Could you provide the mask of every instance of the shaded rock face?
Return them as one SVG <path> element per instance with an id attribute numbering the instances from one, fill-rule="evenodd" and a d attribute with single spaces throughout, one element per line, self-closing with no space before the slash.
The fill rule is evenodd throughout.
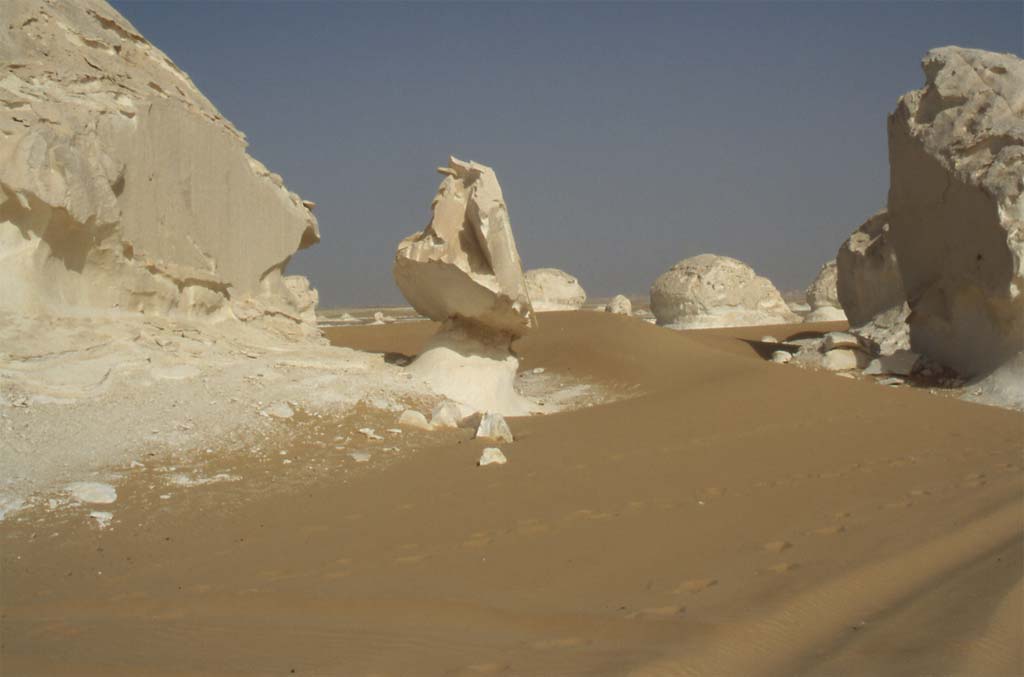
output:
<path id="1" fill-rule="evenodd" d="M 4 72 L 0 92 L 0 242 L 0 309 L 25 314 L 116 310 L 192 318 L 266 320 L 292 332 L 311 333 L 308 285 L 285 282 L 284 271 L 293 253 L 319 241 L 317 221 L 304 201 L 284 187 L 281 178 L 247 155 L 245 137 L 228 122 L 168 57 L 146 41 L 128 21 L 102 0 L 7 0 L 0 9 L 5 32 L 0 48 Z"/>
<path id="2" fill-rule="evenodd" d="M 928 52 L 923 61 L 926 86 L 903 96 L 888 121 L 890 168 L 889 214 L 891 237 L 911 312 L 908 320 L 913 348 L 969 377 L 981 377 L 1009 364 L 1018 385 L 1018 397 L 1024 401 L 1024 374 L 1019 356 L 1024 348 L 1024 77 L 1024 62 L 1015 56 L 947 46 Z"/>
<path id="3" fill-rule="evenodd" d="M 397 285 L 405 297 L 420 314 L 440 322 L 455 318 L 474 323 L 486 329 L 520 336 L 536 325 L 501 188 L 491 167 L 451 158 L 447 167 L 437 169 L 445 176 L 432 203 L 433 216 L 429 225 L 421 232 L 404 239 L 398 246 L 393 272 Z"/>
<path id="4" fill-rule="evenodd" d="M 838 300 L 837 289 L 837 268 L 836 261 L 832 260 L 823 265 L 815 279 L 806 291 L 806 301 L 811 310 L 805 320 L 806 322 L 842 321 L 847 319 Z"/>
<path id="5" fill-rule="evenodd" d="M 871 322 L 873 318 L 892 309 L 901 307 L 906 301 L 900 270 L 890 232 L 888 211 L 883 209 L 872 216 L 849 236 L 839 249 L 836 260 L 836 286 L 837 298 L 852 326 L 856 327 Z"/>
<path id="6" fill-rule="evenodd" d="M 650 290 L 651 308 L 659 324 L 679 329 L 796 323 L 802 321 L 789 308 L 778 291 L 767 278 L 756 275 L 753 269 L 736 259 L 708 253 L 682 260 L 656 279 Z"/>
<path id="7" fill-rule="evenodd" d="M 552 268 L 531 269 L 524 274 L 528 293 L 534 309 L 538 312 L 569 310 L 576 310 L 582 307 L 586 300 L 586 294 L 577 278 L 564 271 Z"/>

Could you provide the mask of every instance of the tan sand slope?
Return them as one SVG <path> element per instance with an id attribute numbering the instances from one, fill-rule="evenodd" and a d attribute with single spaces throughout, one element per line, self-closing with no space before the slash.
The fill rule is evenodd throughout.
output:
<path id="1" fill-rule="evenodd" d="M 157 500 L 146 474 L 129 475 L 118 488 L 117 518 L 108 530 L 90 529 L 75 511 L 1 524 L 4 674 L 531 674 L 830 674 L 1020 674 L 1022 666 L 1022 414 L 763 362 L 748 341 L 768 332 L 784 339 L 785 328 L 679 333 L 608 313 L 549 313 L 534 334 L 514 344 L 525 368 L 595 379 L 643 393 L 631 399 L 549 416 L 510 420 L 518 441 L 502 447 L 510 462 L 502 467 L 475 468 L 483 444 L 462 430 L 407 439 L 411 451 L 344 477 L 327 467 L 297 482 L 287 479 L 315 443 L 300 420 L 288 422 L 290 466 L 280 466 L 277 491 L 246 491 L 247 481 L 268 470 L 241 454 L 231 462 L 239 483 L 195 487 L 166 501 Z M 428 322 L 331 330 L 334 343 L 383 352 L 413 354 L 432 330 Z M 355 423 L 342 421 L 316 435 L 347 434 Z"/>

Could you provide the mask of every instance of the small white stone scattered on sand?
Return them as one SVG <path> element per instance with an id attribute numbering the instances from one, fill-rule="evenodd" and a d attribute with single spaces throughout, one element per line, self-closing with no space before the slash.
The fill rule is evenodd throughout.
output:
<path id="1" fill-rule="evenodd" d="M 502 441 L 510 443 L 514 441 L 512 433 L 503 416 L 498 413 L 485 413 L 481 418 L 475 434 L 476 438 Z"/>
<path id="2" fill-rule="evenodd" d="M 889 377 L 882 379 L 878 380 L 878 384 L 885 386 L 897 386 L 902 385 L 905 383 L 903 379 L 898 377 Z"/>
<path id="3" fill-rule="evenodd" d="M 389 428 L 385 430 L 390 434 L 402 434 L 403 431 L 399 428 Z"/>
<path id="4" fill-rule="evenodd" d="M 537 367 L 532 370 L 532 373 L 537 375 L 542 374 L 546 371 L 543 367 Z"/>
<path id="5" fill-rule="evenodd" d="M 92 511 L 89 516 L 92 519 L 96 521 L 97 525 L 101 530 L 109 526 L 113 516 L 112 512 L 98 511 Z"/>
<path id="6" fill-rule="evenodd" d="M 790 362 L 794 356 L 790 352 L 783 350 L 777 350 L 772 353 L 771 361 L 776 363 L 783 364 Z"/>
<path id="7" fill-rule="evenodd" d="M 769 335 L 761 336 L 760 342 L 774 344 L 779 342 L 777 338 L 773 336 Z"/>
<path id="8" fill-rule="evenodd" d="M 421 412 L 407 408 L 401 415 L 398 421 L 399 425 L 412 428 L 430 431 L 432 428 L 426 417 Z"/>
<path id="9" fill-rule="evenodd" d="M 370 461 L 371 454 L 369 452 L 361 451 L 352 452 L 347 455 L 355 461 L 361 463 Z"/>
<path id="10" fill-rule="evenodd" d="M 100 504 L 107 504 L 114 503 L 117 498 L 117 493 L 115 488 L 109 484 L 96 482 L 75 482 L 66 486 L 65 490 L 71 494 L 73 498 L 83 503 Z"/>
<path id="11" fill-rule="evenodd" d="M 288 403 L 284 402 L 277 402 L 263 409 L 262 414 L 266 416 L 282 419 L 287 419 L 294 416 L 294 411 Z"/>
<path id="12" fill-rule="evenodd" d="M 361 428 L 357 431 L 369 439 L 374 440 L 381 440 L 384 438 L 377 434 L 373 428 Z"/>
<path id="13" fill-rule="evenodd" d="M 451 401 L 444 401 L 433 409 L 431 417 L 431 427 L 436 428 L 457 428 L 463 416 L 461 411 L 457 404 Z"/>
<path id="14" fill-rule="evenodd" d="M 484 466 L 494 464 L 502 465 L 507 463 L 507 459 L 500 449 L 493 447 L 489 447 L 484 449 L 482 454 L 478 462 L 478 466 Z"/>

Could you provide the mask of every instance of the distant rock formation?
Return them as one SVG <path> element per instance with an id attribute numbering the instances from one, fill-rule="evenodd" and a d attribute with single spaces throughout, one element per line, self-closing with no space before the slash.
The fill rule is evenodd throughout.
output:
<path id="1" fill-rule="evenodd" d="M 837 295 L 837 265 L 834 259 L 823 265 L 815 279 L 806 291 L 806 301 L 811 310 L 809 314 L 804 318 L 804 322 L 818 322 L 845 321 L 847 317 L 843 311 Z"/>
<path id="2" fill-rule="evenodd" d="M 3 9 L 4 35 L 0 48 L 4 76 L 0 91 L 0 247 L 0 310 L 22 315 L 133 312 L 195 319 L 265 321 L 289 333 L 318 334 L 312 313 L 315 295 L 306 283 L 286 279 L 283 272 L 294 253 L 319 241 L 318 225 L 309 204 L 285 188 L 280 177 L 246 154 L 245 136 L 226 121 L 180 69 L 104 0 L 6 0 Z"/>
<path id="3" fill-rule="evenodd" d="M 658 324 L 680 329 L 797 323 L 801 321 L 789 308 L 778 291 L 767 278 L 757 276 L 753 269 L 736 259 L 710 254 L 703 254 L 680 261 L 656 279 L 650 290 L 651 307 Z"/>
<path id="4" fill-rule="evenodd" d="M 519 363 L 510 350 L 512 340 L 524 334 L 536 325 L 509 219 L 499 183 L 492 168 L 451 157 L 448 166 L 437 170 L 445 176 L 432 203 L 433 219 L 424 230 L 403 240 L 398 246 L 393 273 L 399 289 L 419 313 L 444 324 L 408 369 L 422 376 L 438 392 L 479 411 L 492 411 L 507 414 L 526 413 L 530 404 L 512 388 Z"/>
<path id="5" fill-rule="evenodd" d="M 610 313 L 626 315 L 628 316 L 632 314 L 632 305 L 630 299 L 625 296 L 620 294 L 613 297 L 605 307 L 605 311 Z"/>
<path id="6" fill-rule="evenodd" d="M 926 78 L 925 88 L 904 94 L 888 121 L 891 180 L 888 201 L 892 241 L 911 312 L 908 318 L 912 348 L 979 382 L 982 399 L 1024 407 L 1024 156 L 1024 62 L 1016 56 L 955 47 L 946 47 L 929 51 L 922 63 Z"/>
<path id="7" fill-rule="evenodd" d="M 583 306 L 586 300 L 586 294 L 577 278 L 564 271 L 554 268 L 542 268 L 526 271 L 525 278 L 528 292 L 532 304 L 535 311 L 539 312 L 573 310 L 577 310 Z"/>

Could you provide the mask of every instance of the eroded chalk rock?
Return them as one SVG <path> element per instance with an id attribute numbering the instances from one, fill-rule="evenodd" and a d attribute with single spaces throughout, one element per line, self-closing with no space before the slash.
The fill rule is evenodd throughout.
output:
<path id="1" fill-rule="evenodd" d="M 586 294 L 577 278 L 564 271 L 554 268 L 541 268 L 526 271 L 525 278 L 528 293 L 534 310 L 539 312 L 573 310 L 577 310 L 583 306 L 586 300 Z"/>
<path id="2" fill-rule="evenodd" d="M 806 291 L 806 300 L 810 310 L 809 314 L 804 318 L 804 322 L 820 322 L 843 321 L 847 319 L 839 301 L 837 293 L 837 266 L 836 261 L 832 260 L 823 265 L 815 279 Z"/>
<path id="3" fill-rule="evenodd" d="M 1024 349 L 1024 64 L 1017 56 L 956 47 L 946 47 L 929 51 L 922 63 L 926 79 L 924 88 L 904 94 L 888 121 L 891 180 L 888 201 L 891 236 L 911 313 L 908 319 L 912 348 L 977 381 L 993 376 L 1001 384 L 1017 382 L 1016 389 L 995 388 L 995 403 L 1024 406 L 1024 374 L 1019 357 Z"/>
<path id="4" fill-rule="evenodd" d="M 477 464 L 478 466 L 497 465 L 502 465 L 507 463 L 507 459 L 499 448 L 489 447 L 484 449 Z"/>
<path id="5" fill-rule="evenodd" d="M 312 310 L 316 299 L 307 285 L 283 274 L 294 253 L 319 241 L 318 222 L 299 197 L 285 188 L 280 178 L 246 153 L 246 140 L 197 89 L 188 76 L 104 0 L 8 0 L 3 4 L 4 39 L 0 41 L 0 111 L 0 279 L 0 309 L 27 315 L 142 312 L 146 315 L 260 322 L 294 335 L 318 335 Z"/>
<path id="6" fill-rule="evenodd" d="M 504 417 L 496 413 L 485 413 L 481 418 L 475 434 L 475 438 L 501 441 L 510 443 L 514 441 L 512 433 Z"/>
<path id="7" fill-rule="evenodd" d="M 801 319 L 790 310 L 778 291 L 767 278 L 756 275 L 752 268 L 733 258 L 708 254 L 703 254 L 679 262 L 668 271 L 657 278 L 650 290 L 651 308 L 659 324 L 681 329 L 797 323 Z"/>
<path id="8" fill-rule="evenodd" d="M 398 422 L 400 426 L 430 431 L 433 428 L 423 413 L 415 410 L 407 409 L 401 414 Z"/>
<path id="9" fill-rule="evenodd" d="M 475 410 L 494 411 L 509 414 L 528 413 L 531 405 L 513 389 L 518 360 L 511 354 L 511 342 L 536 325 L 507 211 L 495 173 L 491 168 L 451 157 L 447 168 L 438 169 L 445 176 L 433 201 L 433 219 L 423 232 L 408 237 L 398 245 L 393 273 L 401 292 L 419 313 L 442 323 L 442 327 L 408 369 L 421 376 L 434 390 Z"/>
<path id="10" fill-rule="evenodd" d="M 630 299 L 625 296 L 620 294 L 613 297 L 605 307 L 605 311 L 610 313 L 617 314 L 626 315 L 628 316 L 632 314 L 632 305 Z"/>

